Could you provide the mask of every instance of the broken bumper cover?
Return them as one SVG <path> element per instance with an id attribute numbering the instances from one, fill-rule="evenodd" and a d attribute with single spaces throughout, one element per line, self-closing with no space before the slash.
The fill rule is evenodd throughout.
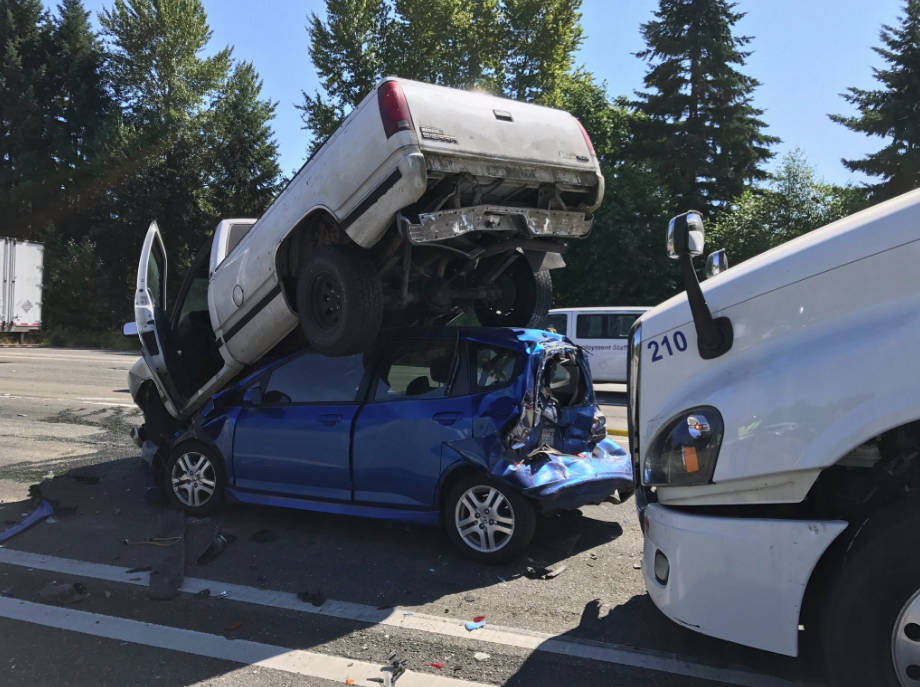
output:
<path id="1" fill-rule="evenodd" d="M 609 438 L 600 442 L 591 454 L 572 455 L 547 453 L 536 456 L 528 462 L 508 465 L 503 477 L 520 489 L 521 493 L 537 502 L 545 512 L 574 509 L 586 505 L 600 503 L 609 498 L 615 491 L 619 491 L 621 499 L 626 499 L 633 489 L 633 472 L 628 454 L 617 444 Z"/>
<path id="2" fill-rule="evenodd" d="M 522 234 L 534 238 L 558 237 L 563 238 L 581 238 L 587 236 L 591 228 L 592 220 L 582 212 L 534 209 L 488 205 L 482 205 L 465 208 L 446 210 L 428 213 L 421 213 L 417 224 L 402 218 L 403 230 L 411 243 L 417 245 L 447 240 L 476 232 Z"/>

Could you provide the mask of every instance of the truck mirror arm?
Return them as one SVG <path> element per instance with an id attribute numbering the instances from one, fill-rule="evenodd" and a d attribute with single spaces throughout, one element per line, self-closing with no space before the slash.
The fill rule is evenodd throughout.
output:
<path id="1" fill-rule="evenodd" d="M 679 258 L 684 283 L 697 335 L 697 341 L 700 357 L 707 360 L 717 358 L 731 349 L 733 342 L 733 327 L 728 317 L 713 318 L 700 286 L 693 264 L 691 255 L 686 251 L 682 251 Z"/>

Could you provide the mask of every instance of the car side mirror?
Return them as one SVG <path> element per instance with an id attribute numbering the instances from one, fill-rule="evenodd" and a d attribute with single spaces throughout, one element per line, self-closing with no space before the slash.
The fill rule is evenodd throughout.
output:
<path id="1" fill-rule="evenodd" d="M 123 335 L 127 337 L 136 336 L 138 335 L 137 325 L 135 321 L 127 322 L 123 325 Z"/>
<path id="2" fill-rule="evenodd" d="M 272 390 L 265 393 L 262 399 L 262 403 L 265 405 L 279 406 L 284 405 L 290 405 L 292 401 L 291 397 L 279 390 Z"/>
<path id="3" fill-rule="evenodd" d="M 667 241 L 667 248 L 668 256 L 672 259 L 678 259 L 684 255 L 689 255 L 691 258 L 703 254 L 705 236 L 702 215 L 696 211 L 689 211 L 671 219 L 668 226 Z"/>
<path id="4" fill-rule="evenodd" d="M 262 387 L 258 384 L 250 387 L 244 392 L 243 399 L 243 404 L 247 406 L 260 406 L 263 401 L 263 392 Z"/>
<path id="5" fill-rule="evenodd" d="M 725 249 L 719 249 L 719 250 L 709 254 L 706 260 L 705 269 L 704 273 L 706 278 L 714 276 L 728 269 L 728 261 Z"/>

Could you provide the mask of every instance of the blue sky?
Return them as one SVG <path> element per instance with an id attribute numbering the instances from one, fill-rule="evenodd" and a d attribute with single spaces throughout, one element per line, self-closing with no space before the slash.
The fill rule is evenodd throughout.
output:
<path id="1" fill-rule="evenodd" d="M 859 183 L 865 179 L 846 171 L 839 158 L 858 158 L 881 147 L 881 139 L 868 139 L 828 120 L 827 113 L 851 113 L 851 109 L 839 95 L 850 86 L 873 88 L 872 66 L 882 67 L 881 59 L 870 47 L 879 45 L 881 24 L 896 24 L 904 0 L 739 0 L 736 9 L 748 13 L 736 26 L 736 32 L 755 37 L 748 49 L 753 51 L 743 71 L 762 82 L 754 96 L 756 105 L 764 109 L 770 133 L 781 138 L 777 158 L 798 146 L 823 179 L 837 183 Z M 263 80 L 263 96 L 279 103 L 273 125 L 285 174 L 296 170 L 305 158 L 309 137 L 294 106 L 301 102 L 301 90 L 314 91 L 319 83 L 307 52 L 306 21 L 310 11 L 324 17 L 325 3 L 321 0 L 203 0 L 213 32 L 211 50 L 233 45 L 235 58 L 252 61 Z M 576 61 L 606 83 L 609 96 L 628 95 L 641 88 L 646 65 L 632 54 L 645 47 L 638 30 L 658 6 L 657 0 L 584 0 L 582 10 L 585 39 Z M 112 4 L 111 0 L 84 0 L 85 7 L 94 13 Z M 53 7 L 57 0 L 45 0 L 46 6 Z"/>

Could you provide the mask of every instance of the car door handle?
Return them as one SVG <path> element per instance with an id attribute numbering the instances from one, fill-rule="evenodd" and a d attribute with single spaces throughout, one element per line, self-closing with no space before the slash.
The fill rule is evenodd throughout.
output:
<path id="1" fill-rule="evenodd" d="M 318 420 L 321 424 L 332 426 L 336 424 L 342 420 L 342 416 L 339 414 L 324 414 L 319 416 Z"/>
<path id="2" fill-rule="evenodd" d="M 462 412 L 442 412 L 434 414 L 433 419 L 439 423 L 445 425 L 451 425 L 458 421 L 462 416 Z"/>

